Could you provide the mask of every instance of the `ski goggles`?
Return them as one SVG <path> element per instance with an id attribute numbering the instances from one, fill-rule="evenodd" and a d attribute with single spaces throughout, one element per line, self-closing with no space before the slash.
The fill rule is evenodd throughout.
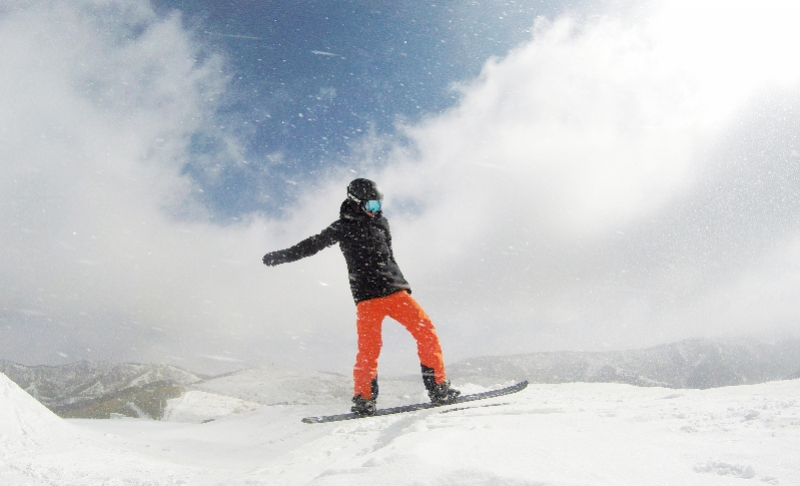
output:
<path id="1" fill-rule="evenodd" d="M 380 200 L 369 200 L 364 203 L 364 208 L 367 212 L 372 213 L 376 213 L 380 211 L 382 205 Z"/>

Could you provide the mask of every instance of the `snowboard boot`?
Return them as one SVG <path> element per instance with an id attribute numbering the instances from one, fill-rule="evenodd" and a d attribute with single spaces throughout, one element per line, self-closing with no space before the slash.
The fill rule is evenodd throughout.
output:
<path id="1" fill-rule="evenodd" d="M 449 380 L 445 380 L 444 382 L 435 385 L 430 389 L 428 391 L 428 395 L 431 401 L 431 403 L 439 405 L 453 403 L 461 393 L 460 391 L 451 387 Z"/>
<path id="2" fill-rule="evenodd" d="M 362 395 L 358 395 L 354 397 L 353 396 L 352 400 L 354 404 L 351 408 L 351 412 L 352 412 L 360 416 L 370 416 L 375 414 L 376 410 L 376 400 L 373 398 L 368 399 L 361 396 Z"/>
<path id="3" fill-rule="evenodd" d="M 437 405 L 451 403 L 460 395 L 460 391 L 451 387 L 449 380 L 437 384 L 435 380 L 435 373 L 433 369 L 424 365 L 421 365 L 422 376 L 424 385 L 428 391 L 428 395 L 432 403 L 437 404 Z"/>

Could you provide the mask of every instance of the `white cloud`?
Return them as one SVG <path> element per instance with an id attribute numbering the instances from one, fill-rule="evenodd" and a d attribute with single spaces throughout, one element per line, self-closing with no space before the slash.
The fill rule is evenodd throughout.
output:
<path id="1" fill-rule="evenodd" d="M 800 125 L 797 64 L 783 61 L 798 58 L 797 9 L 779 2 L 728 5 L 716 18 L 711 4 L 666 2 L 615 16 L 537 21 L 533 39 L 501 58 L 488 61 L 480 77 L 459 87 L 463 97 L 455 109 L 403 129 L 414 150 L 397 148 L 386 167 L 371 173 L 385 188 L 398 259 L 418 298 L 437 322 L 448 359 L 491 353 L 648 344 L 675 338 L 795 322 L 796 264 L 799 150 L 792 138 Z M 227 363 L 274 361 L 346 371 L 354 355 L 354 314 L 343 261 L 335 247 L 305 261 L 267 270 L 258 263 L 264 251 L 285 247 L 321 230 L 334 219 L 351 173 L 340 173 L 303 194 L 286 220 L 269 221 L 256 217 L 232 228 L 212 225 L 192 196 L 192 182 L 181 174 L 191 134 L 209 128 L 216 97 L 226 84 L 221 60 L 201 52 L 177 17 L 158 18 L 144 1 L 19 2 L 3 8 L 0 20 L 0 154 L 0 225 L 0 287 L 0 356 L 32 362 L 85 357 L 143 360 L 180 358 L 188 368 L 215 370 Z M 413 364 L 413 344 L 387 324 L 393 340 L 386 352 L 389 362 Z"/>
<path id="2" fill-rule="evenodd" d="M 412 268 L 450 324 L 448 336 L 469 352 L 519 352 L 536 348 L 634 346 L 691 336 L 785 325 L 800 307 L 784 308 L 782 319 L 772 319 L 767 300 L 751 308 L 748 317 L 726 313 L 705 303 L 733 281 L 787 282 L 786 293 L 797 293 L 779 266 L 761 267 L 765 244 L 782 247 L 787 231 L 782 215 L 800 208 L 797 163 L 788 156 L 800 116 L 796 99 L 800 71 L 785 61 L 800 58 L 796 8 L 777 1 L 762 5 L 726 4 L 723 14 L 713 17 L 713 3 L 652 5 L 640 18 L 537 21 L 533 40 L 500 59 L 489 60 L 479 78 L 460 88 L 464 97 L 457 108 L 406 130 L 418 150 L 413 156 L 398 150 L 394 163 L 380 177 L 398 200 L 419 200 L 424 213 L 399 221 L 400 252 L 410 254 Z M 772 177 L 771 190 L 785 193 L 781 200 L 755 185 Z M 751 296 L 742 283 L 733 299 Z M 736 204 L 743 194 L 752 204 Z"/>
<path id="3" fill-rule="evenodd" d="M 225 329 L 247 328 L 256 318 L 231 316 L 243 299 L 258 296 L 253 273 L 240 272 L 257 264 L 262 234 L 253 227 L 217 228 L 205 222 L 204 210 L 191 199 L 191 181 L 182 175 L 190 136 L 207 125 L 215 105 L 212 101 L 224 87 L 221 59 L 199 51 L 177 17 L 157 18 L 145 2 L 39 2 L 8 9 L 0 19 L 0 41 L 5 47 L 0 54 L 0 129 L 3 154 L 0 217 L 5 230 L 0 241 L 4 263 L 0 276 L 3 285 L 2 306 L 7 323 L 4 353 L 8 358 L 41 361 L 52 355 L 53 343 L 64 342 L 80 350 L 87 347 L 98 350 L 92 358 L 158 359 L 165 348 L 180 347 L 183 352 Z M 17 309 L 32 309 L 40 314 L 21 319 Z"/>

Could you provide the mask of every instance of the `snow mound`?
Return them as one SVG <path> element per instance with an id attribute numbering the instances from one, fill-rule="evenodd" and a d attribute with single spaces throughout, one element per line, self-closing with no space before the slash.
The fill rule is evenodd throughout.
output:
<path id="1" fill-rule="evenodd" d="M 230 415 L 252 411 L 263 406 L 259 403 L 201 391 L 190 391 L 178 398 L 167 400 L 167 406 L 161 421 L 193 423 L 204 423 Z"/>
<path id="2" fill-rule="evenodd" d="M 187 471 L 194 476 L 205 477 L 207 472 L 199 466 L 192 467 L 166 462 L 158 455 L 131 450 L 127 440 L 105 433 L 99 434 L 58 417 L 23 390 L 5 375 L 0 372 L 0 485 L 29 486 L 89 486 L 102 485 L 137 486 L 172 486 L 189 484 Z M 120 421 L 97 420 L 88 422 L 124 422 Z M 130 422 L 154 422 L 130 420 Z"/>
<path id="3" fill-rule="evenodd" d="M 72 426 L 65 422 L 19 387 L 4 374 L 0 373 L 0 445 L 6 445 L 10 444 L 23 445 L 34 443 L 38 443 L 57 434 L 62 434 L 71 430 Z"/>

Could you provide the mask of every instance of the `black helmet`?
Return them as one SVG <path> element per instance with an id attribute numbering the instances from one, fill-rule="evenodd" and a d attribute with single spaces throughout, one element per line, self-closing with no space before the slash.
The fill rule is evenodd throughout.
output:
<path id="1" fill-rule="evenodd" d="M 377 200 L 379 201 L 383 199 L 383 194 L 375 182 L 364 178 L 359 178 L 350 182 L 347 189 L 348 197 L 358 203 L 361 204 L 369 200 Z"/>

